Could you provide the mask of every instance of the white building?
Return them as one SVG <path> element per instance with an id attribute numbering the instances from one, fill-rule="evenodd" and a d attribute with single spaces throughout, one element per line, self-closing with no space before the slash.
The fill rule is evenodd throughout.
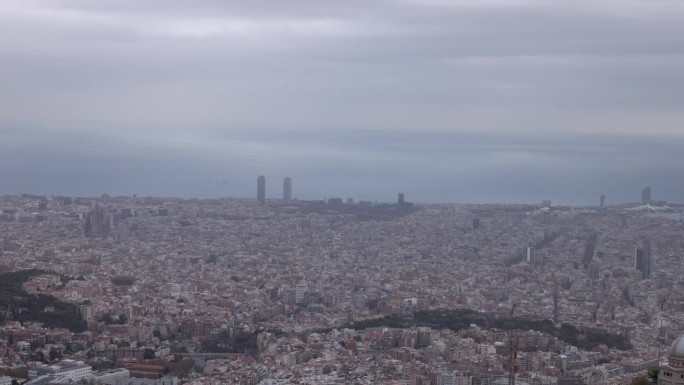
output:
<path id="1" fill-rule="evenodd" d="M 57 375 L 43 375 L 29 381 L 25 385 L 58 385 L 65 384 L 63 385 L 71 384 L 75 383 L 69 378 Z"/>
<path id="2" fill-rule="evenodd" d="M 130 371 L 126 369 L 122 368 L 113 369 L 94 373 L 89 377 L 97 384 L 114 384 L 119 382 L 126 383 L 130 377 Z"/>
<path id="3" fill-rule="evenodd" d="M 662 385 L 684 385 L 684 336 L 683 336 L 676 339 L 671 346 L 668 356 L 668 361 L 660 367 L 658 381 Z"/>
<path id="4" fill-rule="evenodd" d="M 28 375 L 31 380 L 41 376 L 48 376 L 52 375 L 66 378 L 71 380 L 77 382 L 88 377 L 92 374 L 92 367 L 81 361 L 67 360 L 62 360 L 61 362 L 51 365 L 40 365 L 29 370 Z"/>

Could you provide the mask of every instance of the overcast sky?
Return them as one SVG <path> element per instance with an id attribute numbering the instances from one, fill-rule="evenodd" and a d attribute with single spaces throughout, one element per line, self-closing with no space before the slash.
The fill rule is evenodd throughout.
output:
<path id="1" fill-rule="evenodd" d="M 642 187 L 652 185 L 654 198 L 682 202 L 684 195 L 684 2 L 680 0 L 336 0 L 246 0 L 1 0 L 0 5 L 0 192 L 74 195 L 127 194 L 196 197 L 255 197 L 257 175 L 267 176 L 267 197 L 279 197 L 284 176 L 293 177 L 293 196 L 310 199 L 340 196 L 383 201 L 395 200 L 397 191 L 405 191 L 407 200 L 421 202 L 513 202 L 596 203 L 603 192 L 611 203 L 639 200 Z"/>

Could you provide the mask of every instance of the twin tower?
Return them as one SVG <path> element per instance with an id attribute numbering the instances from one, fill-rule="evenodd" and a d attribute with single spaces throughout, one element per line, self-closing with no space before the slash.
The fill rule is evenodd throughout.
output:
<path id="1" fill-rule="evenodd" d="M 265 204 L 266 198 L 265 194 L 266 182 L 264 175 L 258 177 L 257 182 L 257 199 L 260 204 Z M 292 198 L 292 183 L 291 178 L 285 177 L 283 181 L 283 201 L 290 201 Z"/>

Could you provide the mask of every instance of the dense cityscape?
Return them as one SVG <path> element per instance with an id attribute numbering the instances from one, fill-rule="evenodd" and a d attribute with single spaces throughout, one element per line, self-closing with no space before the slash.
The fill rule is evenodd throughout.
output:
<path id="1" fill-rule="evenodd" d="M 258 177 L 256 199 L 192 199 L 121 196 L 82 197 L 7 195 L 0 198 L 0 279 L 0 330 L 1 384 L 243 384 L 260 385 L 293 384 L 478 385 L 514 383 L 560 385 L 628 384 L 641 378 L 684 374 L 678 366 L 684 343 L 684 283 L 681 206 L 651 199 L 650 187 L 643 189 L 641 203 L 607 205 L 603 195 L 594 207 L 509 204 L 412 204 L 400 192 L 396 203 L 382 203 L 333 198 L 316 202 L 293 199 L 291 178 L 283 180 L 282 199 L 266 199 L 266 180 Z"/>
<path id="2" fill-rule="evenodd" d="M 657 0 L 0 0 L 0 385 L 684 385 L 684 39 L 684 0 Z"/>

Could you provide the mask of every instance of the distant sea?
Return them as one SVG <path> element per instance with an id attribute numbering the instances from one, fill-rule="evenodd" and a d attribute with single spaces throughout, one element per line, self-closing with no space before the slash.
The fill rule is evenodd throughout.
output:
<path id="1" fill-rule="evenodd" d="M 660 213 L 651 213 L 647 214 L 647 216 L 654 217 L 663 218 L 680 221 L 682 218 L 682 214 L 677 212 L 664 212 Z"/>

